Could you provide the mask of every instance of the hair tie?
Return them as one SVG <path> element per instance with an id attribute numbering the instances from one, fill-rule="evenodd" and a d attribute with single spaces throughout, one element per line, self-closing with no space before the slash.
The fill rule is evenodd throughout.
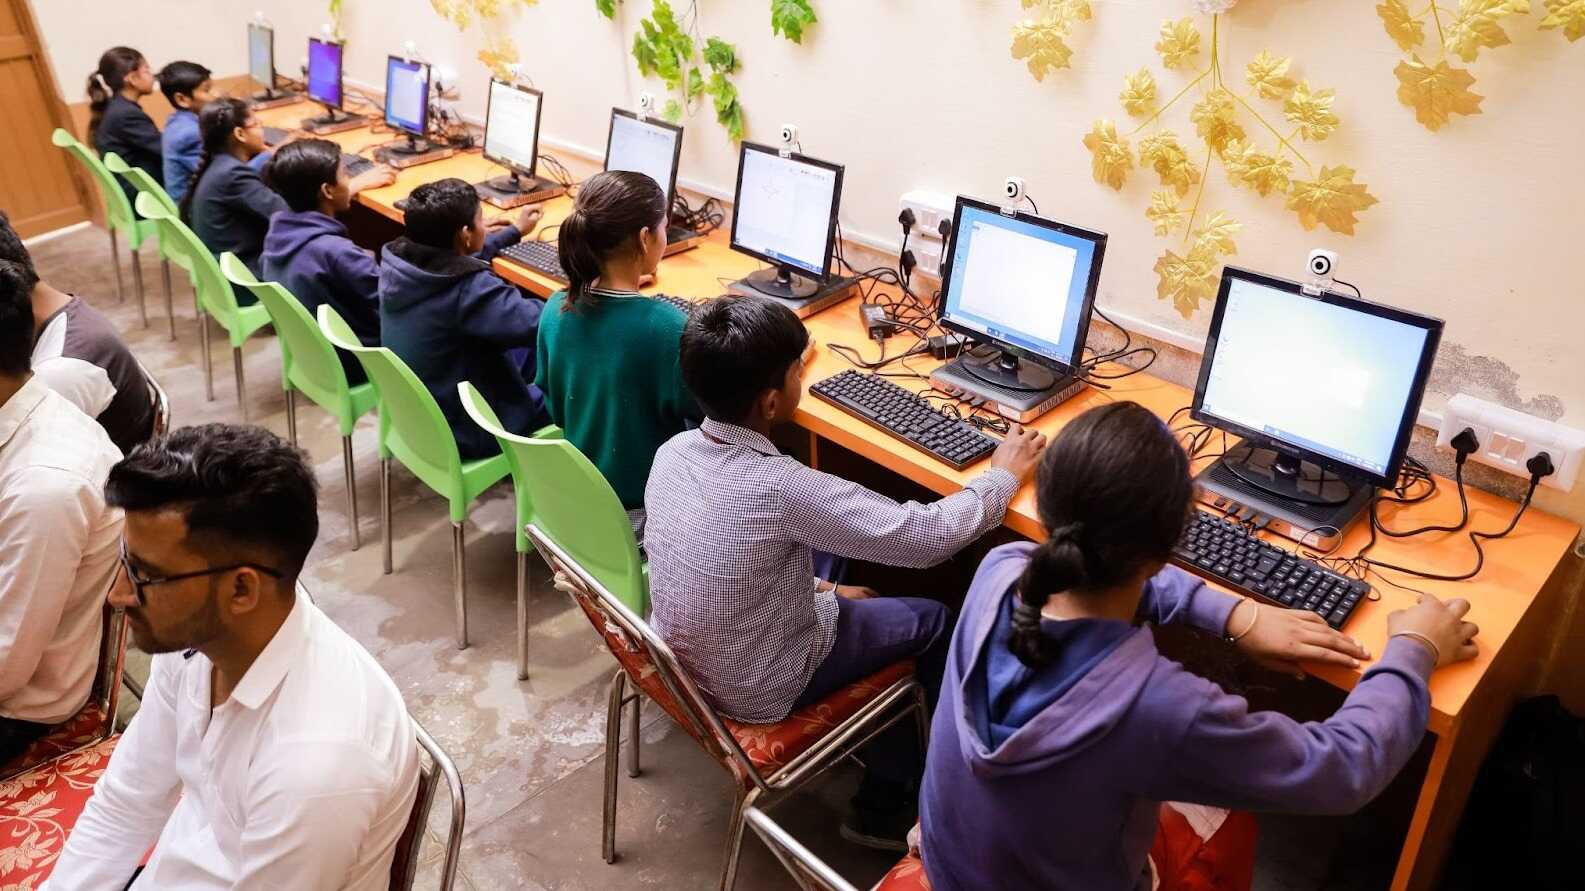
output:
<path id="1" fill-rule="evenodd" d="M 101 72 L 96 71 L 92 76 L 102 90 L 106 93 L 109 94 L 113 92 L 109 86 L 108 83 Z"/>
<path id="2" fill-rule="evenodd" d="M 1072 544 L 1082 550 L 1082 538 L 1085 530 L 1084 523 L 1076 521 L 1053 530 L 1050 535 L 1050 540 L 1053 545 L 1060 544 Z"/>

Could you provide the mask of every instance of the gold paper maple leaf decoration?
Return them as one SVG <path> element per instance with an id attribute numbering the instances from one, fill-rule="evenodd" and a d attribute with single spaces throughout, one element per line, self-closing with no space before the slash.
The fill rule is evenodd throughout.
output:
<path id="1" fill-rule="evenodd" d="M 1163 23 L 1160 34 L 1160 38 L 1154 47 L 1161 57 L 1164 67 L 1171 69 L 1177 68 L 1192 60 L 1200 51 L 1201 35 L 1190 18 L 1186 17 L 1177 21 L 1167 21 Z"/>
<path id="2" fill-rule="evenodd" d="M 1414 109 L 1418 121 L 1433 132 L 1447 124 L 1453 114 L 1472 115 L 1481 113 L 1480 104 L 1484 97 L 1469 90 L 1475 79 L 1466 69 L 1452 67 L 1444 60 L 1433 66 L 1426 64 L 1415 53 L 1410 60 L 1399 62 L 1394 71 L 1400 83 L 1397 93 L 1400 102 Z"/>
<path id="3" fill-rule="evenodd" d="M 1377 199 L 1369 193 L 1364 185 L 1354 183 L 1354 169 L 1340 165 L 1335 167 L 1322 167 L 1318 179 L 1309 182 L 1296 180 L 1292 183 L 1287 207 L 1298 212 L 1301 224 L 1309 231 L 1322 224 L 1339 233 L 1352 235 L 1357 221 L 1354 214 L 1377 203 Z"/>
<path id="4" fill-rule="evenodd" d="M 1403 51 L 1410 51 L 1423 44 L 1425 36 L 1425 26 L 1423 21 L 1412 16 L 1403 0 L 1387 0 L 1375 8 L 1387 32 Z"/>
<path id="5" fill-rule="evenodd" d="M 1169 130 L 1164 130 L 1141 141 L 1139 145 L 1139 162 L 1142 167 L 1148 165 L 1158 173 L 1162 185 L 1174 187 L 1180 196 L 1187 194 L 1191 187 L 1200 181 L 1201 173 L 1198 168 L 1188 157 L 1176 134 Z"/>
<path id="6" fill-rule="evenodd" d="M 1172 190 L 1158 190 L 1153 192 L 1150 206 L 1145 210 L 1145 215 L 1154 225 L 1155 235 L 1167 235 L 1184 223 L 1189 214 L 1178 207 L 1178 197 Z"/>
<path id="7" fill-rule="evenodd" d="M 460 31 L 466 31 L 476 20 L 484 33 L 485 47 L 478 52 L 477 57 L 498 78 L 509 79 L 511 66 L 519 62 L 519 52 L 505 24 L 499 21 L 505 8 L 535 6 L 539 0 L 430 0 L 432 8 Z"/>
<path id="8" fill-rule="evenodd" d="M 1125 76 L 1125 86 L 1119 97 L 1124 108 L 1130 115 L 1138 117 L 1149 113 L 1154 108 L 1157 97 L 1157 87 L 1154 77 L 1147 68 L 1141 68 L 1137 73 Z"/>
<path id="9" fill-rule="evenodd" d="M 1197 133 L 1217 153 L 1222 153 L 1230 142 L 1244 140 L 1246 133 L 1236 119 L 1236 109 L 1233 96 L 1227 89 L 1218 87 L 1212 90 L 1191 109 L 1190 119 L 1196 126 Z"/>
<path id="10" fill-rule="evenodd" d="M 1066 43 L 1074 24 L 1092 18 L 1089 0 L 1022 0 L 1021 5 L 1025 10 L 1034 9 L 1036 14 L 1014 25 L 1012 33 L 1011 56 L 1016 60 L 1024 61 L 1032 76 L 1039 82 L 1051 71 L 1069 67 L 1073 49 Z"/>
<path id="11" fill-rule="evenodd" d="M 1283 109 L 1285 118 L 1297 126 L 1299 135 L 1310 142 L 1323 140 L 1337 129 L 1340 122 L 1337 116 L 1330 111 L 1335 97 L 1332 89 L 1312 90 L 1307 80 L 1294 88 L 1284 103 Z"/>
<path id="12" fill-rule="evenodd" d="M 1096 121 L 1091 132 L 1084 137 L 1084 145 L 1092 151 L 1092 174 L 1096 181 L 1120 190 L 1133 164 L 1132 152 L 1126 139 L 1118 136 L 1114 123 L 1109 120 Z"/>
<path id="13" fill-rule="evenodd" d="M 1221 157 L 1233 184 L 1248 186 L 1264 197 L 1273 192 L 1286 193 L 1290 186 L 1293 165 L 1291 160 L 1279 154 L 1269 154 L 1258 151 L 1240 140 L 1229 144 Z"/>
<path id="14" fill-rule="evenodd" d="M 1295 82 L 1286 74 L 1291 65 L 1291 57 L 1275 57 L 1268 51 L 1261 51 L 1246 67 L 1246 80 L 1258 96 L 1265 99 L 1284 99 L 1294 92 Z"/>
<path id="15" fill-rule="evenodd" d="M 1539 27 L 1546 30 L 1562 29 L 1567 41 L 1574 42 L 1585 36 L 1585 0 L 1545 0 L 1545 7 L 1548 13 L 1541 23 Z"/>

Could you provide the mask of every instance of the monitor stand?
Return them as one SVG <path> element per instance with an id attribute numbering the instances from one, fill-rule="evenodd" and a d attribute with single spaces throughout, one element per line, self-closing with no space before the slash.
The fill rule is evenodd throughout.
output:
<path id="1" fill-rule="evenodd" d="M 493 205 L 505 209 L 510 209 L 532 203 L 542 202 L 565 194 L 566 189 L 557 183 L 531 176 L 526 177 L 515 171 L 507 175 L 482 181 L 474 184 L 481 198 Z"/>
<path id="2" fill-rule="evenodd" d="M 930 378 L 932 385 L 951 393 L 983 400 L 986 407 L 1011 420 L 1027 423 L 1076 395 L 1084 388 L 1083 381 L 1070 374 L 1059 373 L 999 349 L 982 347 L 978 350 L 965 353 L 933 371 Z"/>
<path id="3" fill-rule="evenodd" d="M 301 129 L 316 135 L 328 135 L 362 127 L 368 122 L 365 115 L 348 113 L 333 107 L 325 106 L 326 114 L 321 116 L 302 119 L 300 123 Z"/>
<path id="4" fill-rule="evenodd" d="M 838 277 L 823 281 L 798 274 L 788 267 L 779 265 L 772 268 L 756 271 L 728 286 L 728 294 L 735 296 L 760 296 L 778 301 L 792 309 L 802 320 L 852 295 L 859 279 Z"/>
<path id="5" fill-rule="evenodd" d="M 375 151 L 375 159 L 397 169 L 403 169 L 451 157 L 455 152 L 454 148 L 436 145 L 407 133 L 405 140 L 400 140 L 380 146 Z"/>
<path id="6" fill-rule="evenodd" d="M 249 97 L 250 105 L 255 109 L 260 110 L 278 107 L 295 103 L 301 101 L 303 97 L 299 94 L 288 90 L 279 90 L 271 88 L 255 93 Z"/>
<path id="7" fill-rule="evenodd" d="M 1324 551 L 1336 546 L 1345 532 L 1367 507 L 1375 488 L 1364 481 L 1321 469 L 1294 454 L 1272 448 L 1239 444 L 1195 476 L 1199 500 L 1221 510 L 1241 509 L 1247 515 L 1258 514 L 1269 519 L 1268 529 L 1302 544 Z"/>

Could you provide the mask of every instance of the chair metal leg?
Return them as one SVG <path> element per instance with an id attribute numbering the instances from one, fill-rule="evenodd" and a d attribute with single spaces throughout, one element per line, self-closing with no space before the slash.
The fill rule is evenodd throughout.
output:
<path id="1" fill-rule="evenodd" d="M 383 520 L 383 543 L 384 547 L 383 564 L 383 574 L 391 574 L 393 570 L 392 561 L 392 514 L 390 494 L 390 458 L 381 458 L 381 493 Z"/>
<path id="2" fill-rule="evenodd" d="M 233 351 L 234 369 L 237 399 L 243 423 L 249 423 L 249 415 L 248 406 L 245 396 L 245 385 L 242 348 L 234 346 Z"/>
<path id="3" fill-rule="evenodd" d="M 163 288 L 169 325 L 170 341 L 177 341 L 176 324 L 173 305 L 173 279 L 169 259 L 161 259 Z"/>
<path id="4" fill-rule="evenodd" d="M 351 435 L 342 437 L 343 460 L 350 519 L 351 541 L 351 549 L 355 551 L 360 548 L 360 523 Z"/>
<path id="5" fill-rule="evenodd" d="M 628 765 L 627 770 L 629 777 L 634 778 L 639 777 L 641 770 L 640 757 L 641 735 L 640 737 L 642 695 L 636 690 L 634 694 L 629 700 L 629 731 L 630 741 L 628 751 Z"/>
<path id="6" fill-rule="evenodd" d="M 745 824 L 744 812 L 759 798 L 759 790 L 755 788 L 745 793 L 740 791 L 736 793 L 736 797 L 729 820 L 728 834 L 725 857 L 719 891 L 733 891 Z"/>
<path id="7" fill-rule="evenodd" d="M 134 287 L 138 301 L 141 320 L 143 327 L 147 328 L 149 324 L 146 306 L 146 296 L 142 272 L 139 252 L 134 248 L 129 250 L 129 257 L 131 265 L 134 283 Z"/>
<path id="8" fill-rule="evenodd" d="M 214 401 L 213 374 L 212 359 L 210 341 L 209 319 L 207 314 L 200 311 L 198 316 L 203 368 L 204 366 L 206 399 L 210 401 Z"/>
<path id="9" fill-rule="evenodd" d="M 453 522 L 453 551 L 454 593 L 457 629 L 457 645 L 459 650 L 467 649 L 468 645 L 468 637 L 466 595 L 467 591 L 464 523 Z"/>
<path id="10" fill-rule="evenodd" d="M 619 669 L 612 679 L 609 692 L 606 736 L 602 852 L 603 859 L 609 864 L 616 861 L 615 841 L 619 756 L 621 730 L 622 704 L 625 688 L 625 674 Z"/>
<path id="11" fill-rule="evenodd" d="M 527 607 L 528 587 L 528 553 L 520 550 L 516 555 L 517 589 L 518 662 L 518 680 L 525 680 L 528 676 L 528 611 Z"/>
<path id="12" fill-rule="evenodd" d="M 296 408 L 295 389 L 289 387 L 285 389 L 286 415 L 289 442 L 293 447 L 297 447 L 299 443 L 298 438 Z"/>
<path id="13" fill-rule="evenodd" d="M 116 283 L 118 302 L 124 302 L 126 296 L 123 280 L 118 236 L 116 231 L 112 226 L 108 231 L 111 248 L 111 253 Z"/>

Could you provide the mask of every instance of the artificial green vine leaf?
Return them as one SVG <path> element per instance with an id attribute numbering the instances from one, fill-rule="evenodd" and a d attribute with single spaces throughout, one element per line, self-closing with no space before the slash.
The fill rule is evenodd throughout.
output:
<path id="1" fill-rule="evenodd" d="M 663 108 L 662 115 L 663 119 L 672 123 L 678 123 L 682 119 L 683 113 L 683 109 L 680 103 L 674 98 L 668 100 Z"/>
<path id="2" fill-rule="evenodd" d="M 685 93 L 687 99 L 690 103 L 697 99 L 704 93 L 706 85 L 704 75 L 699 67 L 694 66 L 689 69 L 687 77 Z"/>
<path id="3" fill-rule="evenodd" d="M 733 45 L 713 36 L 707 40 L 703 53 L 704 60 L 714 72 L 724 73 L 730 73 L 737 68 L 736 51 Z"/>
<path id="4" fill-rule="evenodd" d="M 804 29 L 818 20 L 809 0 L 771 0 L 771 16 L 773 33 L 778 34 L 796 43 L 801 43 Z"/>
<path id="5" fill-rule="evenodd" d="M 718 122 L 726 127 L 729 136 L 734 142 L 741 141 L 744 131 L 742 106 L 739 100 L 737 88 L 720 72 L 711 75 L 706 90 L 712 98 Z"/>
<path id="6" fill-rule="evenodd" d="M 609 19 L 614 19 L 616 3 L 616 0 L 594 0 L 596 8 L 602 15 Z"/>
<path id="7" fill-rule="evenodd" d="M 640 22 L 640 29 L 634 36 L 633 54 L 643 76 L 658 75 L 672 91 L 681 88 L 684 76 L 684 65 L 694 54 L 694 41 L 680 26 L 670 5 L 666 0 L 655 0 L 651 17 Z"/>

